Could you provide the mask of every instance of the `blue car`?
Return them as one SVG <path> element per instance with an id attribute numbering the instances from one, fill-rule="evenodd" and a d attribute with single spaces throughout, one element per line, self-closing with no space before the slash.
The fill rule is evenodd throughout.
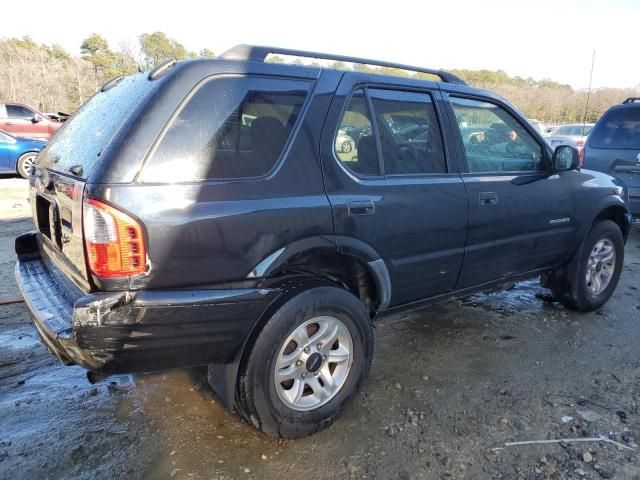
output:
<path id="1" fill-rule="evenodd" d="M 33 169 L 36 156 L 41 149 L 45 146 L 46 142 L 42 140 L 19 137 L 14 136 L 0 130 L 0 174 L 5 173 L 19 173 L 22 177 L 27 178 Z"/>

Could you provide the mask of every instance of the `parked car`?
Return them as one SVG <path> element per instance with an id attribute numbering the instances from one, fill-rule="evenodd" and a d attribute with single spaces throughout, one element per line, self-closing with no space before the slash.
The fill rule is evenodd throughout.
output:
<path id="1" fill-rule="evenodd" d="M 47 140 L 63 125 L 63 122 L 55 120 L 43 113 L 30 106 L 18 103 L 6 102 L 0 102 L 0 129 L 13 135 L 31 138 L 37 138 Z"/>
<path id="2" fill-rule="evenodd" d="M 307 436 L 331 424 L 363 385 L 369 371 L 373 349 L 372 322 L 380 316 L 542 275 L 542 282 L 565 307 L 586 312 L 600 308 L 612 295 L 621 273 L 630 219 L 621 182 L 605 174 L 579 169 L 578 151 L 566 145 L 553 150 L 513 106 L 495 94 L 471 87 L 451 73 L 362 59 L 358 62 L 419 71 L 438 76 L 442 82 L 265 62 L 268 54 L 303 56 L 353 62 L 350 57 L 241 45 L 214 59 L 164 63 L 150 72 L 113 80 L 83 106 L 41 153 L 29 188 L 36 230 L 16 238 L 16 278 L 42 340 L 62 362 L 86 367 L 93 382 L 113 373 L 208 365 L 209 381 L 223 401 L 264 432 L 283 437 Z M 336 137 L 346 124 L 370 125 L 370 133 L 361 137 L 347 160 L 336 151 Z M 403 142 L 388 125 L 400 115 L 416 117 L 425 128 L 421 141 Z M 474 127 L 489 133 L 475 144 L 460 132 L 457 117 L 474 119 Z M 241 114 L 255 117 L 248 130 L 242 130 Z M 242 149 L 241 135 L 248 135 L 248 151 Z"/>
<path id="3" fill-rule="evenodd" d="M 568 145 L 577 148 L 579 152 L 583 149 L 586 139 L 594 125 L 594 124 L 589 123 L 587 124 L 575 124 L 561 125 L 551 132 L 546 138 L 553 149 L 561 145 Z"/>
<path id="4" fill-rule="evenodd" d="M 33 169 L 38 152 L 43 148 L 46 142 L 42 140 L 16 137 L 0 130 L 0 173 L 4 174 L 9 173 L 18 173 L 23 177 L 27 179 Z"/>
<path id="5" fill-rule="evenodd" d="M 529 123 L 542 135 L 546 135 L 548 127 L 542 122 L 538 120 L 534 119 L 528 119 Z"/>
<path id="6" fill-rule="evenodd" d="M 640 217 L 640 98 L 632 97 L 617 105 L 611 107 L 598 121 L 589 136 L 585 150 L 584 166 L 590 169 L 605 172 L 621 180 L 627 186 L 630 211 L 636 217 Z"/>
<path id="7" fill-rule="evenodd" d="M 348 135 L 342 130 L 339 130 L 336 136 L 335 146 L 337 151 L 341 153 L 349 153 L 356 149 L 356 145 L 354 139 Z"/>

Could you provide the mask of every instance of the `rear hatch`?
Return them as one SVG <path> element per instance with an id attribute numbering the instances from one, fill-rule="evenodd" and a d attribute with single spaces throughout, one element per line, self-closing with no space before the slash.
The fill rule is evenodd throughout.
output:
<path id="1" fill-rule="evenodd" d="M 55 135 L 38 157 L 36 170 L 30 179 L 30 197 L 34 222 L 40 233 L 43 257 L 57 266 L 82 289 L 90 290 L 89 277 L 85 257 L 83 231 L 83 201 L 87 184 L 98 181 L 97 174 L 101 162 L 109 162 L 109 156 L 104 154 L 106 148 L 122 127 L 151 93 L 152 84 L 143 73 L 123 79 L 111 88 L 98 92 L 73 115 Z"/>

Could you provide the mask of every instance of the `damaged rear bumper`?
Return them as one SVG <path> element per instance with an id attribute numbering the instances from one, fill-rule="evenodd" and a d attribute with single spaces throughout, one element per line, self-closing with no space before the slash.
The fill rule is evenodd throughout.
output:
<path id="1" fill-rule="evenodd" d="M 35 251 L 26 252 L 18 250 L 18 260 L 15 271 L 18 284 L 41 338 L 51 352 L 65 364 L 77 364 L 95 372 L 112 373 L 141 372 L 232 361 L 255 325 L 269 305 L 279 294 L 280 290 L 254 288 L 215 290 L 157 290 L 87 293 L 79 289 L 60 272 L 55 265 Z"/>

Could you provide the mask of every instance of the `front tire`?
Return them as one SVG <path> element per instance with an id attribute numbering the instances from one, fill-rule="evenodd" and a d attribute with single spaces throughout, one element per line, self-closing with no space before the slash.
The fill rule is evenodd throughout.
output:
<path id="1" fill-rule="evenodd" d="M 297 438 L 312 434 L 330 425 L 358 392 L 369 372 L 373 349 L 373 338 L 370 320 L 360 300 L 344 289 L 334 286 L 317 286 L 302 291 L 292 296 L 276 309 L 257 336 L 251 349 L 241 365 L 236 396 L 236 409 L 249 421 L 268 434 L 285 438 Z"/>
<path id="2" fill-rule="evenodd" d="M 17 164 L 17 170 L 20 175 L 24 178 L 28 178 L 35 167 L 35 159 L 38 153 L 34 152 L 28 152 L 19 157 Z"/>
<path id="3" fill-rule="evenodd" d="M 595 224 L 585 239 L 579 251 L 561 273 L 556 272 L 551 285 L 553 296 L 567 308 L 585 312 L 596 310 L 605 304 L 616 289 L 622 269 L 624 260 L 624 239 L 620 228 L 614 221 L 604 220 Z"/>

